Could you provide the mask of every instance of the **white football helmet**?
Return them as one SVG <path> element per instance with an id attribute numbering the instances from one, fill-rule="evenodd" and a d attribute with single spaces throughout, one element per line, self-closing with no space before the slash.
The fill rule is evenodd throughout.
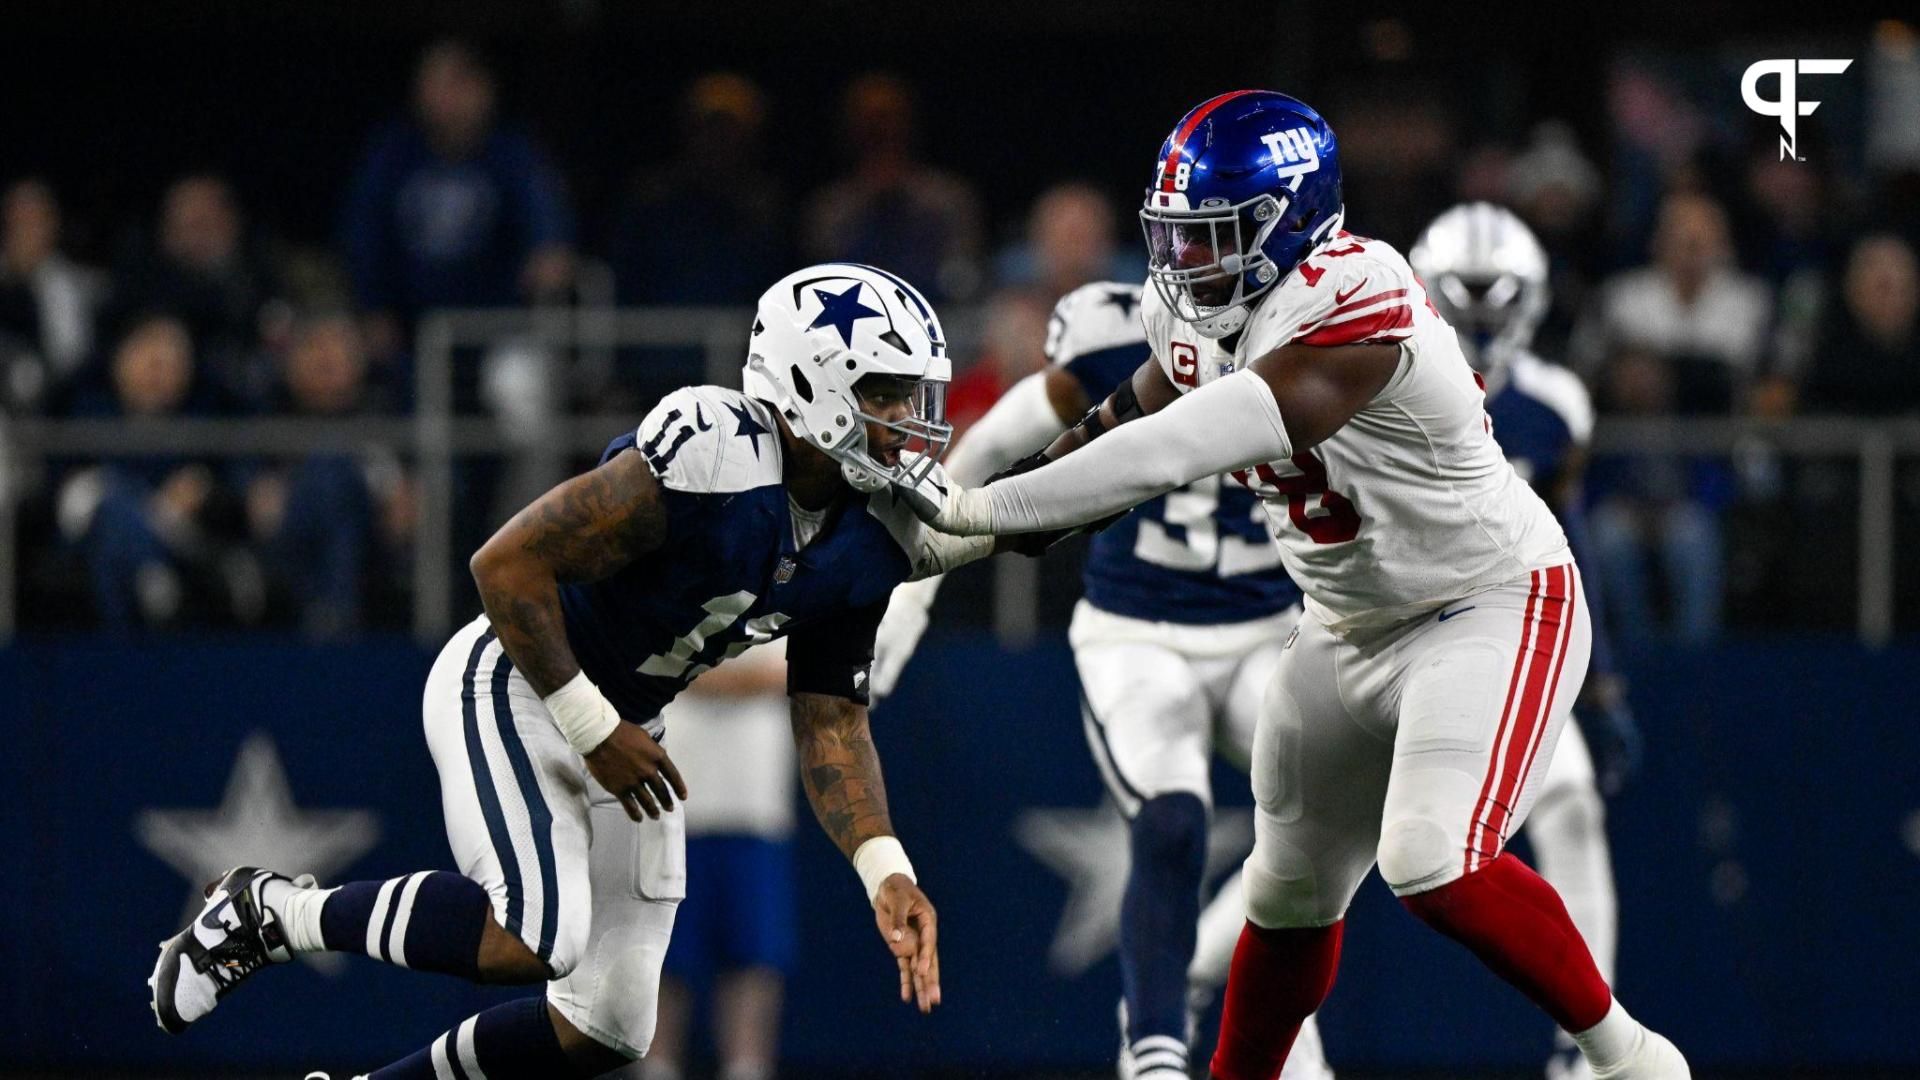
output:
<path id="1" fill-rule="evenodd" d="M 759 300 L 743 377 L 743 391 L 774 406 L 796 434 L 840 462 L 844 477 L 857 489 L 869 493 L 894 482 L 912 487 L 928 476 L 953 434 L 945 416 L 946 393 L 952 372 L 947 345 L 936 313 L 922 294 L 903 279 L 875 267 L 850 263 L 825 263 L 792 273 L 767 290 Z M 910 394 L 911 414 L 902 421 L 886 421 L 869 411 L 857 386 L 872 375 L 895 379 L 888 390 Z M 908 441 L 897 464 L 889 464 L 869 451 L 866 424 L 872 422 L 902 434 Z"/>
<path id="2" fill-rule="evenodd" d="M 1528 347 L 1549 303 L 1547 253 L 1524 222 L 1510 210 L 1485 202 L 1459 204 L 1442 213 L 1426 228 L 1407 256 L 1442 316 L 1456 329 L 1465 356 L 1476 370 L 1490 374 L 1503 368 L 1514 355 Z"/>

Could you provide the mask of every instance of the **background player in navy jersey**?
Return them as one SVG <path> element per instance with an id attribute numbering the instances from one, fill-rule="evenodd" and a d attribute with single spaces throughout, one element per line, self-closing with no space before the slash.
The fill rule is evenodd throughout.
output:
<path id="1" fill-rule="evenodd" d="M 1210 768 L 1215 751 L 1246 769 L 1256 716 L 1299 611 L 1299 592 L 1285 574 L 1253 493 L 1212 476 L 1147 502 L 1094 536 L 1085 572 L 1085 596 L 1076 609 L 1069 635 L 1083 687 L 1082 719 L 1091 751 L 1117 807 L 1129 822 L 1132 863 L 1121 911 L 1120 954 L 1123 988 L 1120 1077 L 1144 1080 L 1188 1076 L 1190 973 L 1197 991 L 1218 990 L 1245 918 L 1239 875 L 1222 887 L 1202 919 L 1200 901 L 1212 799 Z M 1139 319 L 1142 285 L 1102 281 L 1062 297 L 1050 321 L 1046 349 L 1051 366 L 1016 383 L 955 445 L 948 471 L 960 484 L 979 484 L 997 469 L 1041 449 L 1132 377 L 1151 354 Z M 939 579 L 926 579 L 897 589 L 875 646 L 874 693 L 889 695 L 927 625 Z M 1318 1028 L 1309 1020 L 1283 1075 L 1287 1080 L 1331 1075 L 1319 1051 Z"/>
<path id="2" fill-rule="evenodd" d="M 1428 226 L 1407 256 L 1436 307 L 1459 334 L 1462 351 L 1485 383 L 1487 412 L 1497 441 L 1514 468 L 1555 510 L 1579 564 L 1594 615 L 1594 644 L 1589 677 L 1574 715 L 1581 723 L 1567 727 L 1552 759 L 1535 806 L 1523 828 L 1542 876 L 1558 890 L 1604 978 L 1612 984 L 1617 950 L 1617 908 L 1601 793 L 1615 791 L 1634 762 L 1639 740 L 1601 621 L 1600 587 L 1584 521 L 1582 482 L 1594 416 L 1588 393 L 1576 375 L 1530 351 L 1534 333 L 1549 304 L 1547 253 L 1515 213 L 1488 203 L 1468 203 L 1449 209 Z M 1563 1031 L 1547 1070 L 1551 1080 L 1578 1080 L 1592 1071 Z"/>
<path id="3" fill-rule="evenodd" d="M 428 677 L 422 708 L 458 873 L 428 872 L 319 890 L 310 879 L 239 867 L 211 886 L 203 913 L 164 946 L 150 982 L 161 1027 L 180 1033 L 260 967 L 311 951 L 344 951 L 490 983 L 548 983 L 546 993 L 472 1016 L 411 1056 L 372 1074 L 376 1080 L 594 1076 L 645 1054 L 652 1038 L 661 965 L 685 882 L 682 780 L 661 744 L 660 709 L 700 673 L 758 643 L 788 636 L 788 690 L 802 782 L 818 820 L 858 870 L 898 972 L 900 996 L 928 1012 L 941 1000 L 935 912 L 893 832 L 865 704 L 873 635 L 894 586 L 987 554 L 989 543 L 953 540 L 925 529 L 895 497 L 889 482 L 943 482 L 934 461 L 945 447 L 944 392 L 951 371 L 939 320 L 920 292 L 885 270 L 833 263 L 790 274 L 760 298 L 741 392 L 709 386 L 669 394 L 634 432 L 613 440 L 598 467 L 555 488 L 504 525 L 471 560 L 486 612 L 449 641 Z"/>

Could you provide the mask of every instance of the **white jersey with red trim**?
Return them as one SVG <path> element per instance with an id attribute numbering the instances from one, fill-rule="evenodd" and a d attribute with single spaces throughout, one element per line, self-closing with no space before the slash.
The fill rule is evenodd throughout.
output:
<path id="1" fill-rule="evenodd" d="M 1566 538 L 1549 508 L 1515 472 L 1491 434 L 1482 385 L 1460 351 L 1454 329 L 1437 314 L 1404 257 L 1389 245 L 1343 232 L 1296 268 L 1262 299 L 1237 339 L 1208 340 L 1174 317 L 1155 289 L 1146 289 L 1141 314 L 1155 355 L 1170 379 L 1184 393 L 1233 372 L 1283 344 L 1399 343 L 1404 347 L 1400 367 L 1381 392 L 1329 439 L 1291 459 L 1236 472 L 1234 478 L 1262 496 L 1288 572 L 1305 593 L 1308 610 L 1335 631 L 1390 625 L 1539 569 L 1571 561 Z"/>

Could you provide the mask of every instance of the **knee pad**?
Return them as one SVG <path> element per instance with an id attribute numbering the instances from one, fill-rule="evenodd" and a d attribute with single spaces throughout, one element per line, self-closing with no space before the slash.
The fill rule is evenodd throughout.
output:
<path id="1" fill-rule="evenodd" d="M 621 934 L 617 940 L 603 940 L 601 955 L 597 957 L 602 983 L 599 996 L 603 1005 L 596 1010 L 596 1020 L 607 1028 L 616 1041 L 615 1048 L 635 1056 L 644 1056 L 649 1049 L 656 1029 L 661 963 L 665 948 Z"/>
<path id="2" fill-rule="evenodd" d="M 564 918 L 556 934 L 552 951 L 547 960 L 547 965 L 553 979 L 565 978 L 576 969 L 587 950 L 590 932 L 586 919 Z"/>
<path id="3" fill-rule="evenodd" d="M 595 1041 L 635 1059 L 646 1055 L 655 1033 L 662 965 L 671 933 L 671 913 L 676 904 L 644 904 L 615 913 L 609 924 L 596 933 L 575 974 L 548 984 L 548 999 L 575 1027 Z"/>
<path id="4" fill-rule="evenodd" d="M 1369 859 L 1356 860 L 1357 865 L 1335 864 L 1320 867 L 1304 852 L 1267 838 L 1259 838 L 1244 865 L 1246 919 L 1265 930 L 1326 926 L 1342 918 L 1356 885 L 1368 868 Z"/>
<path id="5" fill-rule="evenodd" d="M 1413 816 L 1389 822 L 1382 831 L 1377 850 L 1377 863 L 1382 877 L 1397 895 L 1439 884 L 1452 872 L 1464 871 L 1464 850 L 1453 841 L 1444 827 L 1429 817 Z"/>
<path id="6" fill-rule="evenodd" d="M 1197 795 L 1182 792 L 1155 796 L 1144 802 L 1130 824 L 1131 853 L 1136 862 L 1160 865 L 1205 864 L 1208 817 L 1207 807 Z"/>

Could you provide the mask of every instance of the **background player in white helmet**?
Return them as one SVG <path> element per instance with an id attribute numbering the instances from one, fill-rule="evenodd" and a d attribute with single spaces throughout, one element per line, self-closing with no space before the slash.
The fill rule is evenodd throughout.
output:
<path id="1" fill-rule="evenodd" d="M 1069 634 L 1083 688 L 1082 721 L 1091 751 L 1118 809 L 1128 821 L 1132 860 L 1121 914 L 1119 947 L 1123 987 L 1121 1077 L 1147 1080 L 1188 1075 L 1189 1007 L 1199 1008 L 1223 982 L 1245 908 L 1237 874 L 1200 916 L 1200 894 L 1212 803 L 1210 768 L 1215 752 L 1245 769 L 1260 701 L 1297 615 L 1299 593 L 1284 573 L 1255 497 L 1243 488 L 1209 476 L 1144 504 L 1094 536 L 1085 571 L 1085 596 L 1077 606 Z M 947 463 L 950 476 L 966 485 L 1042 448 L 1131 377 L 1151 355 L 1139 318 L 1142 286 L 1100 281 L 1063 296 L 1050 318 L 1046 348 L 1051 366 L 1016 383 L 955 445 Z M 877 634 L 873 684 L 876 700 L 890 694 L 925 628 L 940 578 L 899 587 Z M 1318 1050 L 1318 1030 L 1310 1022 L 1283 1076 L 1289 1080 L 1331 1076 Z"/>
<path id="2" fill-rule="evenodd" d="M 341 951 L 481 982 L 544 985 L 544 993 L 488 1009 L 372 1075 L 372 1080 L 443 1080 L 447 1076 L 595 1077 L 649 1051 L 662 962 L 686 881 L 682 801 L 689 793 L 662 745 L 661 710 L 697 676 L 756 645 L 786 638 L 791 725 L 803 788 L 819 822 L 858 871 L 905 1000 L 928 1012 L 940 1002 L 936 917 L 893 830 L 866 707 L 873 634 L 894 586 L 987 554 L 988 544 L 955 541 L 922 526 L 885 485 L 892 482 L 944 483 L 935 462 L 950 435 L 941 406 L 950 370 L 941 325 L 927 301 L 901 278 L 868 265 L 822 264 L 787 275 L 760 297 L 740 391 L 705 385 L 668 394 L 636 429 L 613 438 L 597 467 L 552 489 L 504 525 L 471 560 L 485 611 L 450 639 L 427 677 L 422 713 L 458 873 L 437 870 L 319 890 L 311 880 L 240 866 L 209 887 L 207 907 L 163 948 L 149 982 L 156 1019 L 171 1034 L 186 1030 L 259 969 L 305 952 Z"/>
<path id="3" fill-rule="evenodd" d="M 1271 1080 L 1288 1057 L 1302 1021 L 1324 1002 L 1337 970 L 1345 909 L 1374 864 L 1410 913 L 1468 949 L 1569 1031 L 1601 1080 L 1671 1080 L 1691 1075 L 1680 1051 L 1623 1010 L 1552 887 L 1503 848 L 1527 816 L 1587 668 L 1591 627 L 1566 538 L 1544 502 L 1518 477 L 1493 440 L 1478 380 L 1403 257 L 1387 245 L 1345 232 L 1336 138 L 1317 111 L 1283 94 L 1246 89 L 1212 98 L 1185 115 L 1162 146 L 1143 208 L 1154 288 L 1142 308 L 1156 362 L 1049 448 L 1031 468 L 976 491 L 919 485 L 910 496 L 935 527 L 962 535 L 1036 533 L 1076 528 L 1209 474 L 1228 472 L 1265 499 L 1288 572 L 1307 598 L 1255 734 L 1255 846 L 1245 865 L 1248 919 L 1232 962 L 1213 1075 L 1221 1080 Z"/>
<path id="4" fill-rule="evenodd" d="M 1615 791 L 1632 765 L 1639 741 L 1601 619 L 1600 587 L 1586 540 L 1581 486 L 1594 415 L 1585 387 L 1573 373 L 1532 353 L 1533 334 L 1549 303 L 1547 254 L 1518 215 L 1489 203 L 1469 203 L 1450 208 L 1427 227 L 1407 256 L 1437 309 L 1458 332 L 1463 353 L 1484 381 L 1494 437 L 1517 472 L 1555 509 L 1580 566 L 1594 625 L 1592 658 L 1587 683 L 1574 712 L 1579 723 L 1565 728 L 1524 831 L 1541 873 L 1560 894 L 1603 976 L 1612 984 L 1617 950 L 1617 907 L 1601 792 Z M 1562 1031 L 1547 1070 L 1553 1080 L 1591 1075 L 1583 1059 Z"/>

